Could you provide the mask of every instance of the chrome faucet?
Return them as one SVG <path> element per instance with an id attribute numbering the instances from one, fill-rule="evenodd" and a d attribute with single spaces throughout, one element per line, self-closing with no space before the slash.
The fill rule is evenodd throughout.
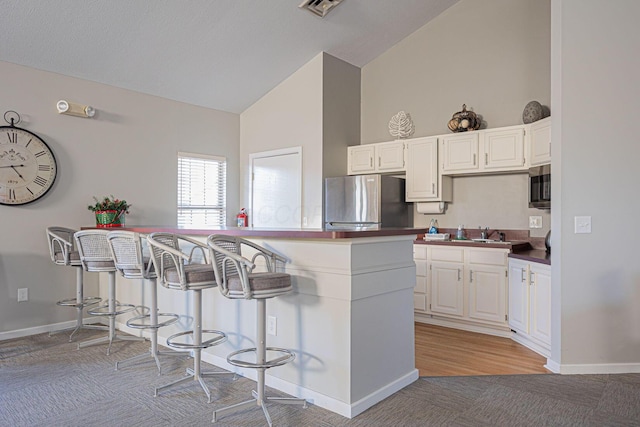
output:
<path id="1" fill-rule="evenodd" d="M 488 231 L 489 231 L 488 227 L 485 227 L 485 229 L 482 229 L 481 225 L 479 228 L 481 231 L 481 239 L 487 239 L 488 237 Z"/>

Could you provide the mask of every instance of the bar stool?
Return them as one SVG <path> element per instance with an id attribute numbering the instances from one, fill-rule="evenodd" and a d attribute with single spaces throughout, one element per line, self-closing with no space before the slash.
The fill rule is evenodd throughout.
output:
<path id="1" fill-rule="evenodd" d="M 86 312 L 91 315 L 108 317 L 109 327 L 109 332 L 107 336 L 78 343 L 78 349 L 97 344 L 108 342 L 107 355 L 109 355 L 113 340 L 144 341 L 143 337 L 126 336 L 118 335 L 115 326 L 115 319 L 118 315 L 133 311 L 136 307 L 131 304 L 121 304 L 116 299 L 116 281 L 115 277 L 116 269 L 107 239 L 108 230 L 86 230 L 75 232 L 74 237 L 83 269 L 88 272 L 108 272 L 109 293 L 108 304 L 89 309 Z"/>
<path id="2" fill-rule="evenodd" d="M 207 261 L 207 245 L 185 236 L 169 233 L 156 232 L 151 234 L 147 237 L 150 248 L 151 257 L 161 285 L 168 289 L 192 292 L 193 310 L 193 329 L 175 334 L 167 338 L 167 345 L 174 348 L 193 352 L 193 368 L 187 368 L 186 372 L 187 376 L 178 380 L 155 389 L 155 397 L 161 391 L 171 387 L 191 380 L 198 381 L 207 396 L 209 404 L 211 400 L 211 393 L 203 378 L 213 376 L 234 374 L 227 372 L 203 372 L 201 368 L 201 353 L 203 349 L 223 343 L 227 340 L 226 334 L 217 330 L 202 330 L 202 290 L 217 286 L 212 266 Z M 191 338 L 190 343 L 180 339 L 186 336 Z M 212 337 L 203 341 L 203 334 L 207 335 Z"/>
<path id="3" fill-rule="evenodd" d="M 150 313 L 130 318 L 126 323 L 127 326 L 136 329 L 149 329 L 151 346 L 149 351 L 122 361 L 116 362 L 114 370 L 118 370 L 119 364 L 131 362 L 151 356 L 155 361 L 159 375 L 161 374 L 160 355 L 180 356 L 180 354 L 173 351 L 158 351 L 158 329 L 175 323 L 179 318 L 178 314 L 170 313 L 159 313 L 157 306 L 157 276 L 149 257 L 143 255 L 143 248 L 147 237 L 135 232 L 118 230 L 107 233 L 107 238 L 116 268 L 126 279 L 137 279 L 150 282 Z"/>
<path id="4" fill-rule="evenodd" d="M 231 353 L 226 357 L 229 364 L 243 368 L 257 369 L 257 379 L 256 390 L 252 391 L 253 399 L 213 411 L 213 422 L 217 421 L 218 417 L 254 406 L 261 406 L 269 426 L 273 425 L 266 406 L 267 402 L 287 404 L 298 404 L 306 408 L 307 404 L 306 400 L 299 398 L 265 397 L 265 371 L 270 368 L 283 365 L 295 360 L 295 354 L 290 350 L 274 347 L 266 347 L 266 299 L 286 294 L 292 291 L 291 278 L 289 274 L 276 272 L 276 261 L 287 261 L 282 257 L 247 240 L 237 237 L 218 235 L 210 235 L 207 240 L 217 282 L 223 295 L 231 299 L 255 299 L 257 307 L 256 319 L 257 323 L 256 348 L 242 349 Z M 266 263 L 267 272 L 254 272 L 255 262 L 260 256 Z M 236 357 L 246 353 L 255 353 L 255 362 L 249 362 Z M 255 253 L 250 260 L 242 256 L 243 247 Z M 276 354 L 273 359 L 267 360 L 267 351 Z"/>
<path id="5" fill-rule="evenodd" d="M 76 230 L 57 226 L 53 226 L 46 229 L 49 250 L 52 262 L 57 265 L 69 266 L 76 267 L 76 297 L 57 301 L 57 305 L 65 307 L 72 307 L 76 309 L 77 314 L 76 325 L 72 327 L 50 332 L 50 336 L 56 333 L 72 330 L 68 342 L 72 342 L 74 335 L 81 329 L 107 330 L 107 326 L 84 324 L 83 319 L 83 313 L 84 307 L 88 307 L 100 303 L 102 299 L 96 296 L 84 296 L 83 283 L 83 270 L 79 256 L 73 237 Z"/>

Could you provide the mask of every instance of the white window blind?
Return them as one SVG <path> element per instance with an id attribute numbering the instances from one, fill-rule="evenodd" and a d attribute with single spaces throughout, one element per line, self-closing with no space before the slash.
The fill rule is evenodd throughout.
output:
<path id="1" fill-rule="evenodd" d="M 197 154 L 178 152 L 178 212 L 177 226 L 182 227 L 226 226 L 226 159 L 222 157 L 209 156 Z"/>

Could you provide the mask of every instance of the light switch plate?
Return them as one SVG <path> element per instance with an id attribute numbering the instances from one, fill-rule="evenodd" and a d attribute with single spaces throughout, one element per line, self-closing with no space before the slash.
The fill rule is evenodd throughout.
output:
<path id="1" fill-rule="evenodd" d="M 533 228 L 531 229 L 538 228 L 542 228 L 542 216 L 529 216 L 529 228 Z"/>
<path id="2" fill-rule="evenodd" d="M 574 216 L 574 234 L 587 234 L 591 233 L 591 216 Z"/>

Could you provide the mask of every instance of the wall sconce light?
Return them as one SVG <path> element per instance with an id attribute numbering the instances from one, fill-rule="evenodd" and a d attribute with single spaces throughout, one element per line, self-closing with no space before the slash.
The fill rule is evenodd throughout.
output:
<path id="1" fill-rule="evenodd" d="M 77 104 L 63 100 L 57 101 L 57 109 L 60 114 L 72 115 L 73 116 L 88 118 L 92 118 L 95 114 L 96 111 L 93 107 Z"/>

